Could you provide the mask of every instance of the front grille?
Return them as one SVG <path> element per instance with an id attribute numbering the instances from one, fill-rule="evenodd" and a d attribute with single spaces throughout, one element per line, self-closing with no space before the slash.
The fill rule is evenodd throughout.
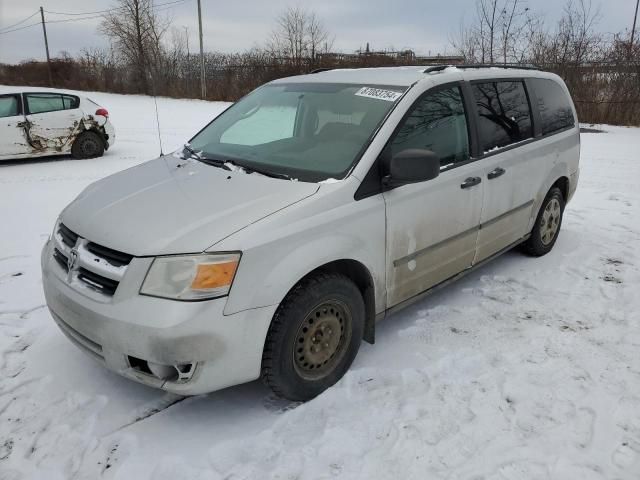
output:
<path id="1" fill-rule="evenodd" d="M 55 244 L 53 250 L 53 258 L 63 271 L 67 273 L 69 282 L 75 278 L 92 290 L 107 296 L 113 296 L 128 266 L 132 260 L 133 256 L 89 241 L 81 237 L 60 222 L 55 237 Z M 68 259 L 72 254 L 76 255 L 70 277 L 69 272 Z"/>
<path id="2" fill-rule="evenodd" d="M 86 247 L 89 251 L 98 257 L 102 258 L 112 265 L 118 267 L 125 266 L 129 264 L 134 256 L 121 252 L 90 242 Z"/>
<path id="3" fill-rule="evenodd" d="M 92 288 L 111 297 L 114 294 L 119 284 L 119 282 L 105 277 L 90 271 L 84 268 L 80 268 L 78 271 L 78 279 L 79 279 Z"/>
<path id="4" fill-rule="evenodd" d="M 68 261 L 67 257 L 56 248 L 55 247 L 53 256 L 57 263 L 67 272 L 68 272 Z"/>
<path id="5" fill-rule="evenodd" d="M 78 235 L 66 227 L 64 224 L 60 223 L 58 230 L 64 244 L 70 248 L 74 247 L 78 239 Z"/>

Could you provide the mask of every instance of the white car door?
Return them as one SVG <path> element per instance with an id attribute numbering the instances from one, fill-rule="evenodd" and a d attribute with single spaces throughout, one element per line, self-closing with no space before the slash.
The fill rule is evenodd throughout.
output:
<path id="1" fill-rule="evenodd" d="M 71 95 L 55 93 L 25 93 L 24 97 L 27 123 L 31 144 L 41 153 L 65 153 L 69 151 L 77 133 L 82 129 L 83 112 L 79 108 L 79 98 Z"/>
<path id="2" fill-rule="evenodd" d="M 478 240 L 477 263 L 512 245 L 526 234 L 533 206 L 533 185 L 539 184 L 537 175 L 532 175 L 530 170 L 532 162 L 529 157 L 536 148 L 535 144 L 526 145 L 533 139 L 532 116 L 523 80 L 513 80 L 473 82 L 471 86 L 477 109 L 479 143 L 482 154 L 480 162 L 483 166 L 482 179 L 486 181 Z"/>
<path id="3" fill-rule="evenodd" d="M 441 173 L 435 179 L 421 183 L 405 185 L 384 193 L 387 221 L 387 304 L 391 307 L 420 293 L 470 267 L 474 259 L 481 211 L 484 183 L 480 177 L 482 168 L 475 162 L 470 162 L 468 119 L 460 85 L 456 83 L 437 87 L 424 94 L 411 108 L 382 154 L 383 161 L 404 150 L 417 148 L 432 150 L 441 158 Z"/>
<path id="4" fill-rule="evenodd" d="M 24 128 L 25 118 L 22 112 L 22 103 L 20 94 L 10 94 L 6 95 L 0 95 L 0 159 L 9 159 L 15 157 L 23 156 L 31 152 L 31 148 L 27 141 Z"/>

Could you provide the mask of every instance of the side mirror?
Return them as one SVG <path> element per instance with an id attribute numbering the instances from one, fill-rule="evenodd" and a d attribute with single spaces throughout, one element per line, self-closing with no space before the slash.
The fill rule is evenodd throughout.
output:
<path id="1" fill-rule="evenodd" d="M 439 175 L 440 171 L 440 158 L 433 151 L 424 149 L 407 149 L 398 153 L 391 158 L 388 168 L 388 173 L 383 179 L 384 185 L 388 187 L 398 187 L 406 184 L 417 183 L 433 179 Z"/>

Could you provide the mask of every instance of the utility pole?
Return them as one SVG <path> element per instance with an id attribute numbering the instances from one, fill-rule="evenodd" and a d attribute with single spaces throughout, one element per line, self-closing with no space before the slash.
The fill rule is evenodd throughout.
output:
<path id="1" fill-rule="evenodd" d="M 189 43 L 189 35 L 188 28 L 187 26 L 183 26 L 183 28 L 185 32 L 186 46 L 187 52 L 187 60 L 186 83 L 186 91 L 190 93 L 190 89 L 191 65 L 191 61 Z"/>
<path id="2" fill-rule="evenodd" d="M 49 50 L 45 21 L 43 7 L 40 5 L 40 9 L 42 24 L 46 53 L 47 61 L 48 75 L 49 83 L 49 87 L 53 87 L 51 64 Z"/>
<path id="3" fill-rule="evenodd" d="M 205 65 L 203 47 L 203 36 L 202 23 L 201 4 L 201 0 L 198 0 L 198 10 L 199 32 L 200 52 L 201 74 L 201 98 L 205 100 L 206 94 L 206 86 L 205 69 Z"/>
<path id="4" fill-rule="evenodd" d="M 638 11 L 640 4 L 640 0 L 637 0 L 635 11 L 635 12 L 631 34 L 629 52 L 630 56 L 632 54 L 634 45 L 636 25 L 638 13 Z"/>

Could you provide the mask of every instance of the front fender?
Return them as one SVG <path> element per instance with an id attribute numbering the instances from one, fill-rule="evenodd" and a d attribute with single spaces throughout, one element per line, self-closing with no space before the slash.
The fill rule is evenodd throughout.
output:
<path id="1" fill-rule="evenodd" d="M 295 218 L 285 215 L 280 219 L 247 228 L 242 234 L 244 241 L 229 239 L 220 250 L 233 249 L 242 250 L 242 258 L 225 309 L 225 314 L 232 314 L 246 309 L 279 304 L 294 285 L 310 272 L 328 263 L 339 260 L 353 260 L 365 266 L 373 280 L 376 303 L 376 313 L 385 309 L 385 226 L 384 203 L 380 196 L 336 206 L 335 208 L 319 209 L 314 214 L 303 208 Z"/>

